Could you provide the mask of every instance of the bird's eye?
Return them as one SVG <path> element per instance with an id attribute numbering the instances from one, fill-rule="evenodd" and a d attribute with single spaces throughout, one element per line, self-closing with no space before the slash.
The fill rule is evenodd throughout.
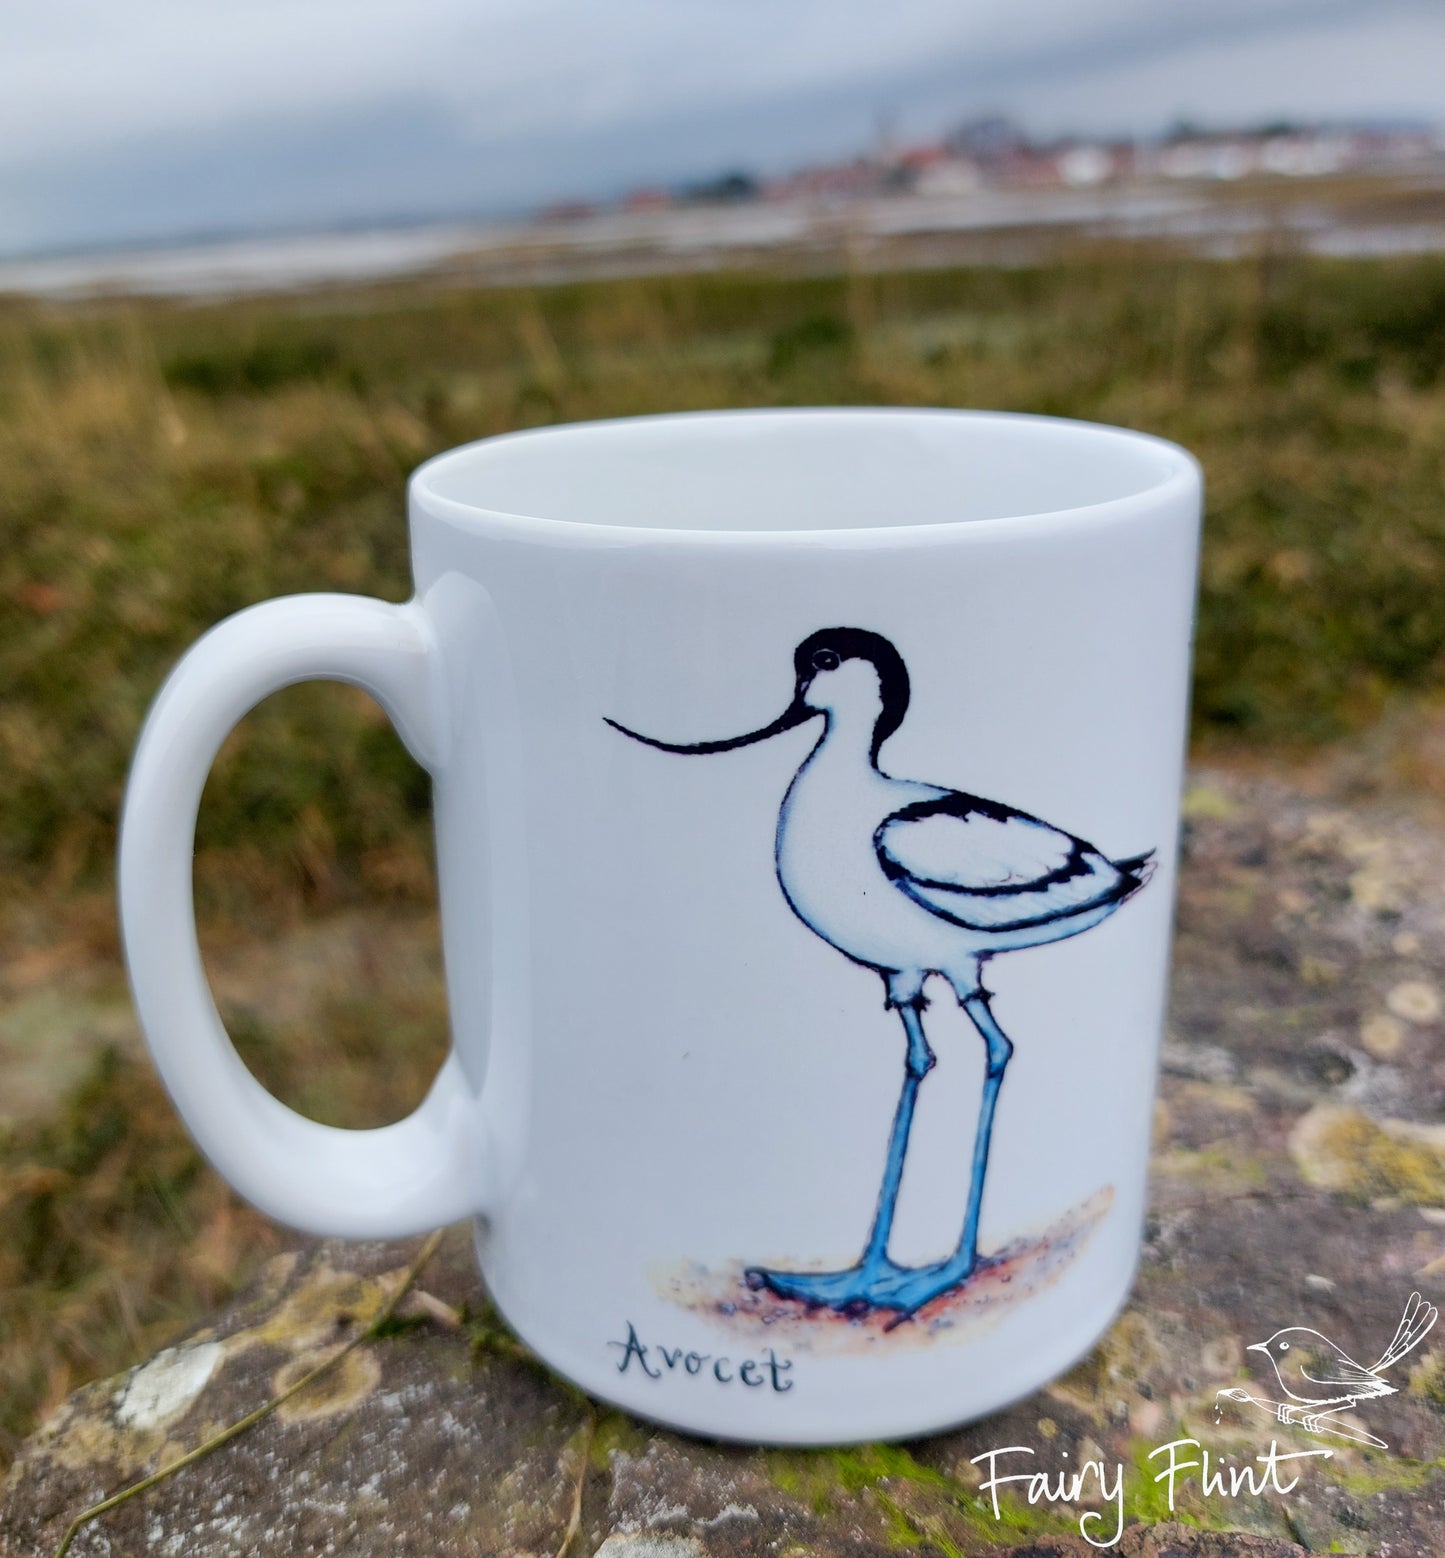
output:
<path id="1" fill-rule="evenodd" d="M 812 655 L 812 666 L 815 671 L 831 671 L 837 669 L 840 663 L 839 655 L 834 651 L 829 649 L 819 649 Z"/>
<path id="2" fill-rule="evenodd" d="M 1278 1345 L 1281 1352 L 1289 1350 L 1289 1342 L 1282 1342 Z"/>

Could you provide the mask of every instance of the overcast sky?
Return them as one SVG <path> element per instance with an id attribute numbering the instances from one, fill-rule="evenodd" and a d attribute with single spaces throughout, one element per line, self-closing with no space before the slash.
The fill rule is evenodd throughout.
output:
<path id="1" fill-rule="evenodd" d="M 981 111 L 1009 111 L 1035 132 L 1152 132 L 1179 116 L 1214 125 L 1276 117 L 1407 117 L 1445 123 L 1445 0 L 406 0 L 5 0 L 0 9 L 0 254 L 217 232 L 514 211 L 564 197 L 611 195 L 634 184 L 702 177 L 738 166 L 770 172 L 866 147 L 886 122 L 902 137 L 928 136 Z"/>

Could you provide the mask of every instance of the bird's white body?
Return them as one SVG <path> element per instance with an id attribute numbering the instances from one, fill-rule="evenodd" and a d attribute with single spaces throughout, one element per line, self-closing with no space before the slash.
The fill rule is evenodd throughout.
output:
<path id="1" fill-rule="evenodd" d="M 786 899 L 801 920 L 847 957 L 878 970 L 929 972 L 967 968 L 971 948 L 959 942 L 957 930 L 900 892 L 884 874 L 872 839 L 891 813 L 914 801 L 934 799 L 946 793 L 930 785 L 887 777 L 868 762 L 866 731 L 860 745 L 836 737 L 831 725 L 791 782 L 780 811 L 776 844 L 777 873 Z"/>
<path id="2" fill-rule="evenodd" d="M 845 666 L 831 675 L 824 733 L 793 779 L 780 809 L 776 842 L 777 877 L 790 907 L 813 931 L 852 960 L 892 976 L 894 992 L 915 990 L 931 972 L 948 979 L 961 999 L 978 988 L 979 961 L 994 954 L 1057 940 L 1088 930 L 1116 909 L 1124 876 L 1104 855 L 1045 822 L 1001 807 L 970 814 L 955 791 L 882 773 L 869 749 L 879 710 L 876 679 Z M 955 812 L 909 818 L 907 808 L 958 801 Z M 1065 880 L 1050 880 L 1072 865 Z"/>

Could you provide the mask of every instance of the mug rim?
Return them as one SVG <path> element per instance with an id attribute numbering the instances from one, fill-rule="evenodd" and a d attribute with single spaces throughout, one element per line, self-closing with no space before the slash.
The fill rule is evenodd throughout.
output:
<path id="1" fill-rule="evenodd" d="M 1197 459 L 1184 447 L 1163 437 L 1112 424 L 1032 413 L 963 408 L 893 406 L 722 407 L 718 408 L 581 420 L 516 430 L 466 442 L 439 453 L 415 468 L 407 483 L 409 506 L 481 534 L 504 535 L 510 539 L 573 545 L 585 543 L 635 545 L 645 543 L 871 547 L 960 538 L 963 534 L 998 539 L 1005 533 L 1071 528 L 1083 520 L 1102 522 L 1129 517 L 1202 493 L 1203 471 Z M 475 460 L 479 451 L 541 441 L 567 445 L 581 436 L 592 438 L 633 429 L 753 420 L 774 425 L 807 420 L 872 422 L 917 420 L 1021 426 L 1083 434 L 1093 442 L 1148 452 L 1164 461 L 1157 480 L 1112 497 L 1074 505 L 926 522 L 775 528 L 748 528 L 711 525 L 663 526 L 545 515 L 468 501 L 437 490 L 437 479 Z"/>

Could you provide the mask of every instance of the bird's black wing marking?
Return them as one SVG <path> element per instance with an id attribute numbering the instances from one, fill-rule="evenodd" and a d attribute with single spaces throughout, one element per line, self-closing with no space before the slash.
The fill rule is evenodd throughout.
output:
<path id="1" fill-rule="evenodd" d="M 1415 1291 L 1408 1301 L 1394 1337 L 1379 1361 L 1374 1367 L 1378 1371 L 1391 1366 L 1418 1344 L 1434 1325 L 1438 1316 L 1438 1309 Z"/>
<path id="2" fill-rule="evenodd" d="M 882 869 L 898 888 L 933 914 L 969 929 L 1004 931 L 1036 926 L 1121 900 L 1142 886 L 1151 868 L 1151 855 L 1113 864 L 1083 840 L 1015 808 L 970 795 L 954 792 L 908 804 L 884 819 L 873 838 Z"/>

